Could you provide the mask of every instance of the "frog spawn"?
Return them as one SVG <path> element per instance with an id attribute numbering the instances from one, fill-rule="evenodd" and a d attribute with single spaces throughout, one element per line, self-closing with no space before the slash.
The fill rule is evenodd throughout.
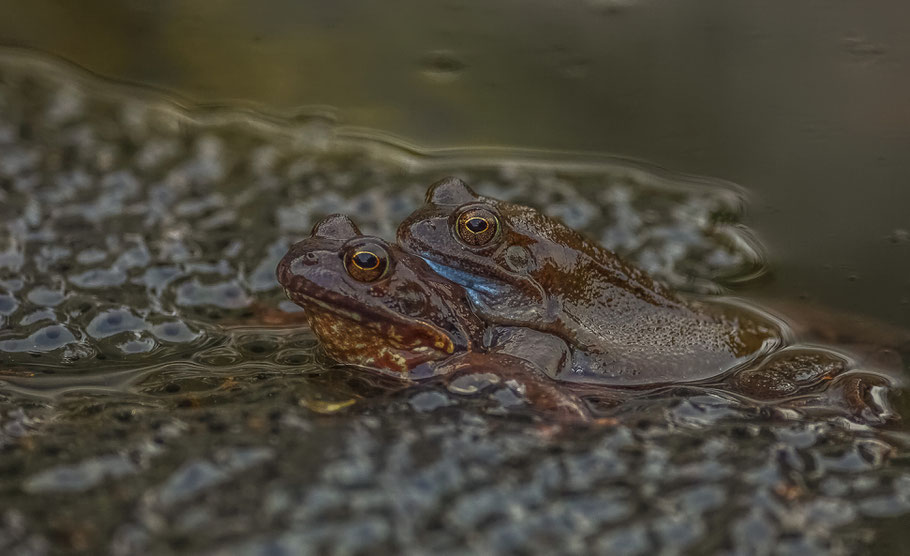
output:
<path id="1" fill-rule="evenodd" d="M 122 93 L 63 67 L 2 58 L 0 68 L 0 339 L 27 351 L 0 351 L 0 461 L 6 471 L 0 521 L 0 553 L 90 552 L 111 554 L 300 551 L 529 551 L 663 553 L 754 550 L 844 554 L 860 552 L 910 509 L 907 448 L 898 437 L 835 419 L 781 418 L 762 407 L 713 394 L 637 400 L 615 413 L 619 426 L 549 435 L 527 404 L 509 405 L 522 394 L 502 383 L 432 385 L 395 394 L 362 373 L 329 367 L 308 330 L 252 324 L 242 316 L 255 306 L 286 307 L 272 270 L 288 247 L 326 213 L 354 213 L 367 232 L 392 237 L 393 227 L 419 204 L 427 182 L 452 171 L 491 196 L 545 207 L 676 287 L 713 292 L 722 278 L 744 278 L 763 266 L 757 246 L 727 236 L 740 212 L 740 197 L 724 189 L 692 187 L 685 179 L 612 162 L 588 171 L 533 168 L 514 161 L 432 161 L 431 168 L 395 150 L 409 169 L 370 154 L 390 147 L 371 143 L 361 150 L 332 143 L 324 122 L 314 121 L 288 132 L 242 116 L 187 114 L 165 99 Z M 86 333 L 92 320 L 111 311 L 126 311 L 147 324 L 98 339 Z M 117 346 L 138 338 L 157 342 L 147 353 L 125 353 Z M 55 340 L 38 332 L 49 327 L 77 340 L 43 352 Z M 155 326 L 178 322 L 175 332 L 156 335 Z M 446 400 L 413 400 L 424 392 L 442 393 Z M 51 273 L 65 277 L 63 283 L 49 283 Z M 59 304 L 45 292 L 62 292 Z"/>
<path id="2" fill-rule="evenodd" d="M 904 448 L 874 434 L 846 430 L 835 423 L 768 419 L 709 395 L 655 397 L 616 409 L 616 426 L 562 431 L 556 435 L 517 419 L 490 418 L 481 397 L 444 395 L 432 387 L 364 401 L 347 410 L 350 418 L 321 418 L 293 402 L 304 377 L 272 383 L 269 407 L 253 399 L 193 412 L 169 406 L 96 406 L 94 416 L 74 420 L 71 412 L 84 412 L 83 404 L 70 402 L 58 407 L 52 423 L 40 407 L 4 418 L 24 431 L 43 429 L 46 433 L 30 437 L 38 451 L 29 455 L 15 447 L 6 457 L 33 462 L 26 479 L 33 497 L 59 497 L 61 508 L 100 507 L 91 519 L 102 527 L 88 528 L 74 510 L 52 523 L 54 536 L 82 534 L 85 542 L 115 554 L 164 552 L 175 548 L 211 554 L 258 553 L 277 546 L 288 552 L 319 551 L 345 545 L 356 551 L 416 551 L 440 545 L 481 552 L 558 551 L 575 555 L 610 549 L 635 553 L 789 548 L 807 553 L 851 554 L 864 549 L 870 541 L 866 531 L 881 518 L 910 512 L 910 472 L 895 458 Z M 13 507 L 0 516 L 3 548 L 48 542 L 48 525 Z M 50 453 L 57 439 L 77 433 L 100 436 L 96 444 L 67 447 L 67 462 Z M 231 520 L 231 516 L 258 507 L 255 519 Z"/>

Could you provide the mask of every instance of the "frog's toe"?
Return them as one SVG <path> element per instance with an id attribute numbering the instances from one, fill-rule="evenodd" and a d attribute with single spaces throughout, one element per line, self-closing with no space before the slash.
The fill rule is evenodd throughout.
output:
<path id="1" fill-rule="evenodd" d="M 836 378 L 829 387 L 828 393 L 856 419 L 867 424 L 881 424 L 897 420 L 898 416 L 892 408 L 888 397 L 893 385 L 884 376 L 857 372 L 853 372 Z"/>

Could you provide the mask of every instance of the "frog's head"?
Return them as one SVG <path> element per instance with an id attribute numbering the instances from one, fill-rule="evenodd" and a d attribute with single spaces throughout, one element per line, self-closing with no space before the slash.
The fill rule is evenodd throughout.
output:
<path id="1" fill-rule="evenodd" d="M 556 301 L 548 296 L 541 285 L 545 280 L 562 272 L 560 261 L 566 257 L 572 258 L 571 247 L 582 239 L 574 231 L 530 208 L 478 195 L 460 179 L 448 177 L 429 187 L 424 205 L 411 214 L 398 228 L 397 239 L 402 248 L 425 259 L 437 273 L 464 286 L 478 311 L 487 316 L 495 315 L 511 322 L 547 319 L 553 314 Z"/>
<path id="2" fill-rule="evenodd" d="M 311 236 L 293 245 L 277 266 L 277 277 L 290 299 L 303 308 L 311 327 L 328 353 L 339 362 L 404 374 L 428 362 L 440 360 L 467 349 L 480 330 L 480 324 L 470 311 L 464 289 L 437 275 L 419 258 L 408 254 L 376 237 L 364 236 L 350 219 L 341 215 L 331 215 L 314 226 Z"/>

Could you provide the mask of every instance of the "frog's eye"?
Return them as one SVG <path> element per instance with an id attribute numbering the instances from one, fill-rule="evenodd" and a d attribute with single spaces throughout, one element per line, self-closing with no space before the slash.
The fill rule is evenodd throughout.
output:
<path id="1" fill-rule="evenodd" d="M 483 208 L 469 208 L 460 214 L 456 223 L 456 230 L 459 238 L 467 244 L 473 246 L 482 246 L 488 244 L 496 237 L 499 230 L 499 221 L 495 214 L 488 210 Z"/>
<path id="2" fill-rule="evenodd" d="M 366 244 L 350 248 L 345 255 L 345 267 L 350 276 L 359 281 L 364 282 L 370 282 L 380 279 L 386 272 L 389 265 L 389 256 L 385 249 L 377 244 Z"/>

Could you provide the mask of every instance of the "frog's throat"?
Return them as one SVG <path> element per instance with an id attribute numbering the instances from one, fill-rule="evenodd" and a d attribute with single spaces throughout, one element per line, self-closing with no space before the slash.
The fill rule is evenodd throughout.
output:
<path id="1" fill-rule="evenodd" d="M 288 292 L 289 297 L 303 307 L 306 313 L 306 307 L 297 300 L 312 305 L 345 321 L 348 327 L 353 326 L 369 330 L 390 345 L 397 349 L 426 353 L 432 350 L 438 354 L 436 359 L 452 355 L 455 350 L 455 342 L 449 333 L 435 325 L 416 318 L 407 319 L 391 312 L 384 313 L 366 308 L 360 308 L 357 312 L 306 294 Z"/>

